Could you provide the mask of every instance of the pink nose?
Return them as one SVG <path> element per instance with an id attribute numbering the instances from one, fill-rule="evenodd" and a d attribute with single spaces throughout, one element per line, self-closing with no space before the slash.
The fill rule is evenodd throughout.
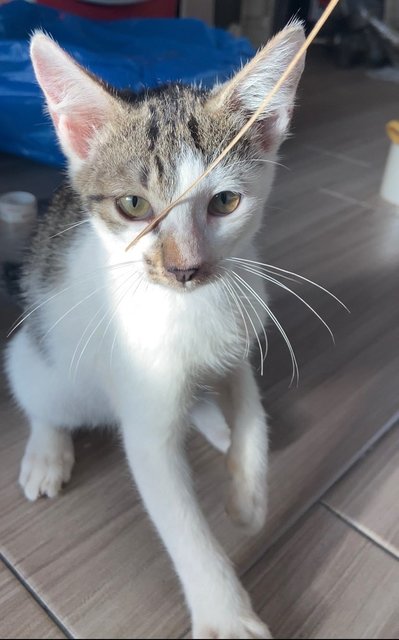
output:
<path id="1" fill-rule="evenodd" d="M 190 281 L 194 279 L 199 270 L 199 267 L 193 267 L 189 269 L 182 269 L 171 267 L 169 267 L 168 270 L 169 273 L 173 274 L 177 281 L 183 284 Z"/>

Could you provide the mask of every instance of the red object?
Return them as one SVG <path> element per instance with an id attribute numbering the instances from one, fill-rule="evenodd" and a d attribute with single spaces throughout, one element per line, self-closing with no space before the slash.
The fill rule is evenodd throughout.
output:
<path id="1" fill-rule="evenodd" d="M 169 17 L 176 17 L 177 13 L 177 0 L 151 0 L 147 2 L 141 2 L 137 4 L 119 5 L 113 5 L 109 6 L 97 4 L 87 3 L 77 0 L 38 0 L 38 3 L 62 11 L 75 14 L 85 18 L 89 18 L 99 20 L 111 20 L 131 18 L 156 17 L 166 18 Z"/>

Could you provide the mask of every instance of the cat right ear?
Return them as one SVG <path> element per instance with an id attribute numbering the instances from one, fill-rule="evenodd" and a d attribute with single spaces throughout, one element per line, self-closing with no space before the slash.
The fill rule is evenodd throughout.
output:
<path id="1" fill-rule="evenodd" d="M 225 110 L 236 113 L 240 117 L 243 125 L 258 108 L 267 94 L 271 91 L 303 44 L 305 40 L 304 29 L 302 23 L 294 20 L 284 29 L 271 39 L 265 47 L 259 51 L 251 61 L 245 66 L 229 81 L 214 90 L 208 103 L 208 109 L 214 113 Z M 294 104 L 296 91 L 304 66 L 304 56 L 296 66 L 262 113 L 252 128 L 259 139 L 264 150 L 269 151 L 276 150 L 283 140 L 288 128 Z"/>
<path id="2" fill-rule="evenodd" d="M 88 157 L 94 136 L 105 124 L 109 119 L 116 102 L 100 83 L 80 66 L 62 49 L 49 37 L 38 31 L 32 38 L 30 50 L 31 58 L 36 76 L 46 98 L 48 109 L 53 121 L 61 146 L 69 161 L 72 169 L 78 169 Z"/>

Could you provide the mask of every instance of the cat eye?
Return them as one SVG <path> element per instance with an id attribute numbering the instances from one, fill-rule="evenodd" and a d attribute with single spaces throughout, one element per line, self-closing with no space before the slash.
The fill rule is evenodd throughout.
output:
<path id="1" fill-rule="evenodd" d="M 224 191 L 215 195 L 212 199 L 209 204 L 208 209 L 209 214 L 216 216 L 223 216 L 228 215 L 232 213 L 236 210 L 239 205 L 241 201 L 241 195 L 237 193 L 230 191 Z"/>
<path id="2" fill-rule="evenodd" d="M 126 217 L 133 219 L 145 219 L 152 213 L 152 209 L 150 203 L 145 199 L 141 197 L 136 195 L 126 196 L 121 197 L 116 200 L 116 204 L 120 212 Z"/>

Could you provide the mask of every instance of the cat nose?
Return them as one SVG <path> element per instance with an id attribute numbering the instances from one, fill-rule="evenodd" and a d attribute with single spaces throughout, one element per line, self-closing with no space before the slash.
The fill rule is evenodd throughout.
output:
<path id="1" fill-rule="evenodd" d="M 188 269 L 183 269 L 172 267 L 168 267 L 168 272 L 174 275 L 177 281 L 183 284 L 190 281 L 194 279 L 200 268 L 199 266 L 195 266 Z"/>

